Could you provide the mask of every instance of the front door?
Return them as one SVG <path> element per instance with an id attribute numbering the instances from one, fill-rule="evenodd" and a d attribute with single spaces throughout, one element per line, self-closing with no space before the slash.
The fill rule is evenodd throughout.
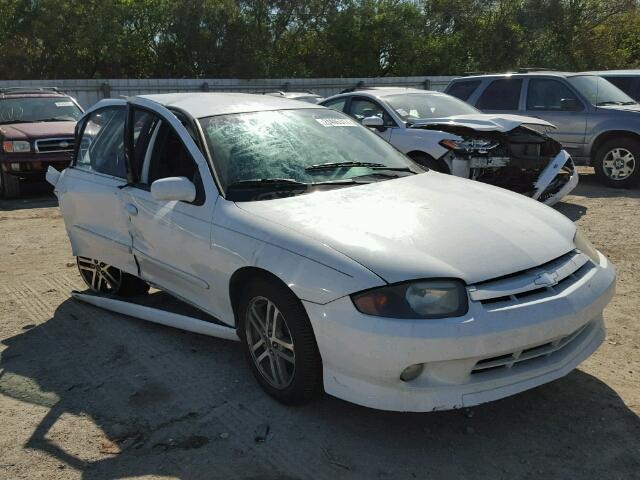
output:
<path id="1" fill-rule="evenodd" d="M 533 78 L 528 80 L 525 115 L 540 118 L 553 124 L 557 128 L 549 132 L 550 136 L 560 142 L 569 153 L 575 156 L 582 156 L 587 122 L 587 110 L 584 104 L 572 90 L 564 83 L 558 80 L 546 78 Z"/>
<path id="2" fill-rule="evenodd" d="M 137 182 L 123 189 L 123 202 L 130 219 L 130 230 L 134 254 L 139 264 L 141 277 L 156 286 L 203 309 L 214 316 L 218 316 L 218 308 L 210 291 L 217 278 L 211 255 L 211 223 L 214 209 L 218 196 L 207 162 L 188 131 L 171 112 L 161 107 L 142 109 L 131 105 L 132 165 Z M 197 196 L 193 202 L 155 200 L 149 190 L 154 181 L 168 177 L 186 177 L 196 186 Z"/>
<path id="3" fill-rule="evenodd" d="M 65 171 L 55 186 L 74 256 L 99 260 L 134 275 L 138 273 L 132 252 L 127 218 L 123 210 L 120 188 L 127 183 L 124 150 L 124 139 L 126 107 L 123 101 L 91 112 L 79 128 L 78 144 L 73 165 Z"/>
<path id="4" fill-rule="evenodd" d="M 368 117 L 375 116 L 379 117 L 383 119 L 383 126 L 375 129 L 373 129 L 378 135 L 387 141 L 390 141 L 393 128 L 397 127 L 396 123 L 384 108 L 377 102 L 368 98 L 362 97 L 352 97 L 348 107 L 348 114 L 362 124 L 363 119 Z"/>

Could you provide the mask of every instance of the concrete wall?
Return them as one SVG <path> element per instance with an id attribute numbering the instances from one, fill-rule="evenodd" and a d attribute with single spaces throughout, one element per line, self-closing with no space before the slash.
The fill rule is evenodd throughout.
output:
<path id="1" fill-rule="evenodd" d="M 0 88 L 14 86 L 20 87 L 55 86 L 76 98 L 83 107 L 88 107 L 103 98 L 114 98 L 132 96 L 143 94 L 198 91 L 221 91 L 255 93 L 261 93 L 281 90 L 298 91 L 311 90 L 323 96 L 329 96 L 337 93 L 346 88 L 355 87 L 361 81 L 367 86 L 398 86 L 437 90 L 442 91 L 453 77 L 449 76 L 424 76 L 418 77 L 341 78 L 253 79 L 96 79 L 60 80 L 28 80 L 12 81 L 0 80 Z"/>

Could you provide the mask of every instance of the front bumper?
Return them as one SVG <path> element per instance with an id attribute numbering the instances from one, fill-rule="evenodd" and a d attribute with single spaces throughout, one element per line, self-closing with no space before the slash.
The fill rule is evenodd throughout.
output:
<path id="1" fill-rule="evenodd" d="M 70 165 L 72 157 L 70 153 L 64 153 L 32 154 L 27 153 L 23 154 L 5 154 L 0 157 L 0 168 L 7 174 L 18 178 L 24 181 L 37 181 L 44 180 L 48 167 L 51 166 L 61 172 Z"/>
<path id="2" fill-rule="evenodd" d="M 579 175 L 571 157 L 565 150 L 562 150 L 549 164 L 541 173 L 535 184 L 536 189 L 531 198 L 538 200 L 550 206 L 556 204 L 572 191 L 577 186 L 579 179 Z"/>
<path id="3" fill-rule="evenodd" d="M 407 320 L 373 317 L 358 313 L 348 296 L 325 305 L 303 302 L 311 321 L 323 361 L 324 386 L 327 393 L 354 403 L 383 410 L 422 412 L 466 407 L 509 396 L 564 376 L 594 352 L 604 339 L 603 310 L 613 296 L 615 288 L 615 270 L 605 257 L 601 255 L 601 265 L 590 269 L 588 273 L 559 293 L 542 298 L 532 297 L 507 306 L 493 306 L 471 301 L 468 314 L 464 317 L 439 320 Z M 400 379 L 401 373 L 407 366 L 424 363 L 424 370 L 415 380 L 405 382 Z M 518 355 L 525 356 L 542 348 L 550 348 L 544 355 L 504 366 L 504 359 Z M 481 369 L 488 362 L 502 365 L 495 368 Z"/>

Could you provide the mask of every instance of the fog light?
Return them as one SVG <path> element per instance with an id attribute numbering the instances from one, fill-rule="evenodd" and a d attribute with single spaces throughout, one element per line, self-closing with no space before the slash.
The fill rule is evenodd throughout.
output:
<path id="1" fill-rule="evenodd" d="M 424 363 L 419 363 L 421 364 L 416 364 L 406 367 L 401 374 L 400 377 L 401 380 L 406 382 L 411 381 L 418 377 L 422 373 L 424 369 Z"/>
<path id="2" fill-rule="evenodd" d="M 10 165 L 12 170 L 15 171 L 19 171 L 20 169 L 20 163 L 11 163 Z"/>

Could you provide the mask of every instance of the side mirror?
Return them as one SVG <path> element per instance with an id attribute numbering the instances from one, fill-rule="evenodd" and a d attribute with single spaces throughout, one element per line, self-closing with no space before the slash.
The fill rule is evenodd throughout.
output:
<path id="1" fill-rule="evenodd" d="M 151 196 L 156 200 L 173 201 L 175 200 L 189 202 L 193 202 L 196 197 L 196 189 L 194 184 L 185 177 L 169 177 L 154 181 L 151 186 Z"/>
<path id="2" fill-rule="evenodd" d="M 573 98 L 565 98 L 561 99 L 560 104 L 561 110 L 566 111 L 579 111 L 581 110 L 581 106 L 577 99 Z"/>
<path id="3" fill-rule="evenodd" d="M 362 125 L 366 127 L 373 128 L 379 128 L 383 127 L 384 123 L 383 119 L 381 117 L 375 116 L 371 116 L 369 117 L 365 117 L 362 121 Z"/>

